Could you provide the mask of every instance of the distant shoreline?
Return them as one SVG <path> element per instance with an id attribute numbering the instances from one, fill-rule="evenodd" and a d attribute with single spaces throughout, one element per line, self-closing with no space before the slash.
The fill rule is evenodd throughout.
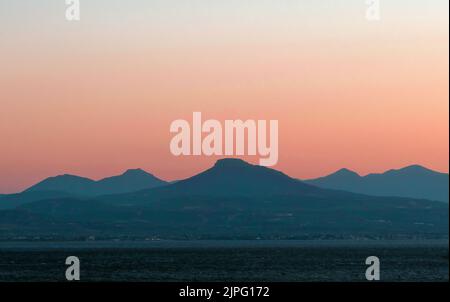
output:
<path id="1" fill-rule="evenodd" d="M 340 240 L 146 240 L 110 240 L 88 241 L 0 241 L 0 251 L 14 249 L 103 249 L 125 249 L 180 248 L 275 248 L 328 247 L 372 247 L 411 247 L 430 246 L 449 247 L 449 239 L 412 239 L 354 240 L 342 239 Z"/>

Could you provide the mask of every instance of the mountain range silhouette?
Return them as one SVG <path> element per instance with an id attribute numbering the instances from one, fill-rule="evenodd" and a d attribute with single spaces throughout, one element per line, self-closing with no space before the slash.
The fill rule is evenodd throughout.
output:
<path id="1" fill-rule="evenodd" d="M 324 177 L 303 181 L 306 183 L 325 188 L 341 190 L 377 196 L 394 196 L 443 201 L 448 203 L 449 199 L 449 175 L 445 173 L 439 173 L 418 165 L 412 165 L 401 169 L 394 170 L 394 169 L 378 174 L 373 173 L 366 176 L 361 176 L 351 170 L 343 169 Z"/>
<path id="2" fill-rule="evenodd" d="M 25 190 L 25 192 L 50 191 L 56 191 L 85 196 L 90 196 L 110 194 L 116 194 L 141 190 L 168 184 L 168 183 L 141 169 L 130 169 L 121 174 L 121 175 L 109 177 L 96 181 L 87 178 L 66 174 L 54 177 L 50 177 Z"/>
<path id="3" fill-rule="evenodd" d="M 290 177 L 279 171 L 265 167 L 250 164 L 238 159 L 223 159 L 207 170 L 189 178 L 172 183 L 164 182 L 141 170 L 131 170 L 121 175 L 96 182 L 88 179 L 65 175 L 47 179 L 19 194 L 0 196 L 0 233 L 0 238 L 27 235 L 74 237 L 91 235 L 104 236 L 125 236 L 175 238 L 296 238 L 304 236 L 394 236 L 443 235 L 448 237 L 448 203 L 430 200 L 388 196 L 373 196 L 339 190 L 322 188 Z M 348 170 L 341 170 L 330 179 L 360 178 Z"/>

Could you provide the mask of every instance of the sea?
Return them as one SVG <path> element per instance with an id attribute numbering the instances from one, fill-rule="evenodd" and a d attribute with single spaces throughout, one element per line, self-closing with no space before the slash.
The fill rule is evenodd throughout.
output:
<path id="1" fill-rule="evenodd" d="M 366 264 L 367 257 L 374 256 L 379 259 L 380 281 L 411 282 L 449 282 L 449 240 L 287 240 L 201 240 L 195 241 L 149 240 L 147 241 L 100 241 L 64 242 L 0 242 L 0 282 L 66 281 L 66 270 L 71 266 L 65 262 L 68 256 L 75 256 L 79 259 L 80 269 L 80 281 L 145 282 L 174 282 L 217 281 L 232 282 L 236 281 L 271 282 L 366 282 L 366 271 L 371 264 Z"/>

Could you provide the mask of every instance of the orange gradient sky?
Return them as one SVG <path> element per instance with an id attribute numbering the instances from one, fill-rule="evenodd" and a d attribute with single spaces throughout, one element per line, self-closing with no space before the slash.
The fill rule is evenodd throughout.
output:
<path id="1" fill-rule="evenodd" d="M 204 119 L 279 119 L 279 160 L 275 168 L 297 178 L 318 177 L 344 167 L 362 174 L 417 164 L 448 173 L 449 158 L 448 21 L 448 1 L 381 1 L 381 21 L 369 23 L 365 18 L 365 1 L 353 0 L 298 1 L 236 0 L 81 1 L 81 22 L 67 22 L 64 18 L 64 1 L 3 0 L 0 4 L 0 193 L 17 192 L 48 176 L 69 173 L 96 179 L 120 173 L 129 168 L 142 168 L 166 180 L 185 178 L 210 167 L 218 157 L 175 157 L 169 151 L 169 123 L 180 118 L 191 120 L 193 111 L 201 111 Z M 256 164 L 259 157 L 246 157 Z"/>

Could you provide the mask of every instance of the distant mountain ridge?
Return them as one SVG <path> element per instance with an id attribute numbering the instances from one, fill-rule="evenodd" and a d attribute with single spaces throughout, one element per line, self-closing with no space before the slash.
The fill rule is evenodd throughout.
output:
<path id="1" fill-rule="evenodd" d="M 341 169 L 336 172 L 326 176 L 314 179 L 303 180 L 305 183 L 329 189 L 343 190 L 358 193 L 376 196 L 393 196 L 442 201 L 448 203 L 449 197 L 449 174 L 437 172 L 418 165 L 412 165 L 399 169 L 392 169 L 380 174 L 374 173 L 362 176 L 348 169 Z"/>
<path id="2" fill-rule="evenodd" d="M 331 195 L 338 196 L 355 195 L 352 193 L 337 191 L 326 190 L 307 184 L 303 183 L 279 171 L 266 167 L 257 165 L 253 165 L 240 159 L 230 158 L 226 158 L 217 161 L 214 166 L 198 174 L 183 180 L 178 181 L 169 185 L 135 192 L 121 194 L 117 194 L 113 196 L 99 196 L 99 200 L 117 205 L 124 204 L 145 205 L 154 201 L 158 202 L 162 200 L 173 199 L 181 199 L 187 197 L 195 197 L 211 199 L 225 199 L 237 197 L 241 198 L 245 197 L 256 198 L 264 198 L 268 196 L 294 196 L 298 197 L 317 196 L 328 197 Z"/>
<path id="3" fill-rule="evenodd" d="M 96 181 L 83 177 L 66 174 L 47 178 L 27 189 L 23 192 L 38 192 L 55 191 L 84 196 L 91 196 L 111 194 L 117 194 L 147 189 L 165 185 L 168 183 L 141 169 L 129 169 L 120 175 L 109 177 Z"/>
<path id="4" fill-rule="evenodd" d="M 104 237 L 177 238 L 251 238 L 318 238 L 334 238 L 367 236 L 376 237 L 431 235 L 448 236 L 448 204 L 435 201 L 393 197 L 378 197 L 320 188 L 294 179 L 277 170 L 250 164 L 239 159 L 224 159 L 217 162 L 213 167 L 191 177 L 172 184 L 126 193 L 84 198 L 58 197 L 24 203 L 12 209 L 0 211 L 0 238 L 11 238 L 23 236 L 49 236 L 61 238 L 72 238 L 77 236 L 96 235 Z M 80 185 L 87 183 L 83 178 Z M 115 182 L 115 178 L 105 183 Z"/>
<path id="5" fill-rule="evenodd" d="M 174 184 L 169 188 L 187 193 L 201 195 L 201 194 L 224 195 L 247 195 L 270 194 L 290 194 L 301 190 L 305 191 L 316 190 L 315 188 L 309 185 L 301 183 L 279 171 L 262 166 L 250 164 L 240 159 L 229 158 L 218 160 L 213 167 L 201 173 L 184 180 L 180 180 Z"/>

